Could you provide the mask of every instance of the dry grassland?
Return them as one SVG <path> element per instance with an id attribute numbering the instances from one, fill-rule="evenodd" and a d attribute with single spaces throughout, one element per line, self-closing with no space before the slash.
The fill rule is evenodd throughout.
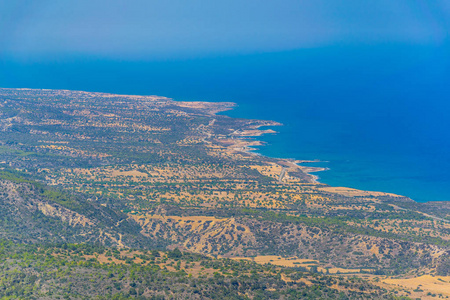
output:
<path id="1" fill-rule="evenodd" d="M 385 283 L 392 285 L 403 287 L 412 290 L 417 290 L 417 288 L 424 291 L 418 295 L 423 299 L 432 299 L 431 297 L 427 298 L 426 296 L 429 292 L 433 294 L 441 294 L 446 296 L 450 296 L 450 276 L 440 276 L 422 275 L 424 276 L 410 278 L 392 279 L 392 278 L 381 280 Z"/>
<path id="2" fill-rule="evenodd" d="M 362 269 L 354 269 L 334 268 L 325 268 L 320 266 L 320 262 L 316 260 L 306 259 L 300 259 L 295 257 L 285 258 L 280 256 L 274 255 L 264 255 L 266 256 L 244 257 L 234 257 L 231 259 L 238 260 L 246 260 L 253 261 L 259 264 L 270 264 L 285 267 L 303 267 L 309 270 L 314 266 L 316 266 L 318 271 L 321 272 L 326 273 L 328 269 L 329 274 L 351 274 L 360 273 Z M 368 269 L 363 269 L 363 271 L 371 271 Z"/>

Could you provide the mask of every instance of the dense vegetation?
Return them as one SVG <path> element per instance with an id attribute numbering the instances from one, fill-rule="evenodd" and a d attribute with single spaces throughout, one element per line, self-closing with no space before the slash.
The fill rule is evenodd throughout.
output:
<path id="1" fill-rule="evenodd" d="M 73 244 L 47 245 L 19 245 L 4 240 L 0 244 L 0 295 L 7 299 L 91 299 L 127 299 L 131 297 L 139 299 L 295 299 L 308 299 L 395 299 L 394 295 L 387 291 L 357 278 L 331 277 L 292 269 L 280 268 L 269 264 L 260 265 L 247 261 L 217 260 L 195 254 L 185 253 L 175 250 L 170 252 L 148 251 L 137 252 L 133 251 L 121 252 L 115 248 L 105 248 L 99 245 Z M 117 258 L 120 263 L 107 262 L 99 264 L 97 257 L 104 255 Z M 197 266 L 198 273 L 194 275 L 186 272 L 191 264 Z M 133 253 L 133 257 L 126 256 L 127 253 Z"/>

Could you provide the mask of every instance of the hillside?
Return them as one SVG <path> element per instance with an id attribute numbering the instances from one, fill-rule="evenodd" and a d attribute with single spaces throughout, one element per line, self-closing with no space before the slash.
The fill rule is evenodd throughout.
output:
<path id="1" fill-rule="evenodd" d="M 274 132 L 260 127 L 281 125 L 272 121 L 237 119 L 215 113 L 232 108 L 233 103 L 178 102 L 158 96 L 130 96 L 58 90 L 0 89 L 0 235 L 6 246 L 20 253 L 14 257 L 7 251 L 3 253 L 10 266 L 2 265 L 4 275 L 11 268 L 22 274 L 20 284 L 4 281 L 0 295 L 35 283 L 36 291 L 29 291 L 29 297 L 36 297 L 37 289 L 51 299 L 55 289 L 62 288 L 69 297 L 103 294 L 90 291 L 100 284 L 111 287 L 107 292 L 118 297 L 140 296 L 144 297 L 215 298 L 205 284 L 221 285 L 228 298 L 314 298 L 312 291 L 319 290 L 322 298 L 369 298 L 376 289 L 375 298 L 402 296 L 432 298 L 433 294 L 448 297 L 444 289 L 421 289 L 403 281 L 399 288 L 393 280 L 405 280 L 423 276 L 449 276 L 450 272 L 450 206 L 446 203 L 418 203 L 398 195 L 332 187 L 317 182 L 309 172 L 316 171 L 298 161 L 270 158 L 252 154 L 251 147 L 261 145 L 256 136 Z M 149 272 L 159 278 L 179 278 L 183 290 L 168 291 L 160 285 L 133 281 L 135 272 Z M 39 264 L 50 257 L 53 265 L 84 262 L 72 272 L 79 282 L 72 282 L 68 291 L 67 271 L 57 271 L 63 282 L 56 283 L 55 273 Z M 161 257 L 182 250 L 172 265 L 180 263 L 177 270 L 148 256 L 153 249 L 164 250 Z M 36 263 L 49 273 L 52 289 L 35 277 L 33 283 L 28 282 Z M 124 265 L 116 259 L 112 265 L 101 259 L 108 251 L 127 261 L 125 253 L 134 253 Z M 189 275 L 186 265 L 193 261 L 204 266 L 202 272 Z M 147 255 L 145 261 L 156 261 L 152 266 L 136 258 Z M 234 274 L 245 265 L 248 275 Z M 446 277 L 435 286 L 449 285 Z M 98 275 L 93 281 L 87 279 L 90 273 Z M 116 274 L 123 265 L 122 278 Z M 73 286 L 86 285 L 84 291 Z M 250 279 L 257 287 L 245 284 Z M 124 290 L 115 288 L 115 283 L 120 284 Z"/>

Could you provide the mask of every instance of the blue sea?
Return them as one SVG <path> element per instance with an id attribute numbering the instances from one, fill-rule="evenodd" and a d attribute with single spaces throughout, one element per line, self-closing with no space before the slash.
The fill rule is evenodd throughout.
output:
<path id="1" fill-rule="evenodd" d="M 78 55 L 20 59 L 0 57 L 0 87 L 20 87 L 83 90 L 128 94 L 161 95 L 184 101 L 232 101 L 238 104 L 237 108 L 224 114 L 234 117 L 269 119 L 285 124 L 274 129 L 279 133 L 260 138 L 267 144 L 257 150 L 267 156 L 322 161 L 313 165 L 330 168 L 317 174 L 321 182 L 336 186 L 345 186 L 361 189 L 397 193 L 421 202 L 430 201 L 450 200 L 450 48 L 449 44 L 428 46 L 397 44 L 382 45 L 344 45 L 271 53 L 257 53 L 245 55 L 227 55 L 196 58 L 135 61 L 106 59 Z"/>

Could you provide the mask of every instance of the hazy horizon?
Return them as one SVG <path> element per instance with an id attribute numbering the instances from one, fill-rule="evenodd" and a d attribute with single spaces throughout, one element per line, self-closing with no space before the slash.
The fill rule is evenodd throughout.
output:
<path id="1" fill-rule="evenodd" d="M 450 14 L 450 3 L 446 1 L 339 1 L 296 1 L 292 0 L 280 2 L 270 1 L 229 1 L 225 2 L 205 1 L 106 1 L 102 0 L 86 1 L 69 0 L 57 3 L 49 1 L 0 1 L 0 56 L 4 59 L 66 59 L 70 57 L 100 58 L 134 60 L 172 59 L 224 55 L 235 55 L 259 52 L 272 52 L 350 44 L 370 45 L 396 43 L 438 46 L 449 42 Z"/>
<path id="2" fill-rule="evenodd" d="M 449 119 L 448 93 L 450 62 L 450 2 L 442 1 L 284 1 L 280 4 L 272 1 L 219 2 L 203 1 L 66 1 L 57 3 L 48 1 L 0 1 L 0 87 L 62 89 L 125 94 L 158 95 L 186 101 L 234 101 L 240 107 L 229 114 L 245 118 L 271 119 L 285 123 L 277 136 L 261 137 L 272 144 L 262 150 L 266 155 L 327 160 L 331 171 L 320 174 L 326 183 L 405 194 L 421 201 L 450 199 L 448 188 L 450 157 L 447 153 Z"/>

